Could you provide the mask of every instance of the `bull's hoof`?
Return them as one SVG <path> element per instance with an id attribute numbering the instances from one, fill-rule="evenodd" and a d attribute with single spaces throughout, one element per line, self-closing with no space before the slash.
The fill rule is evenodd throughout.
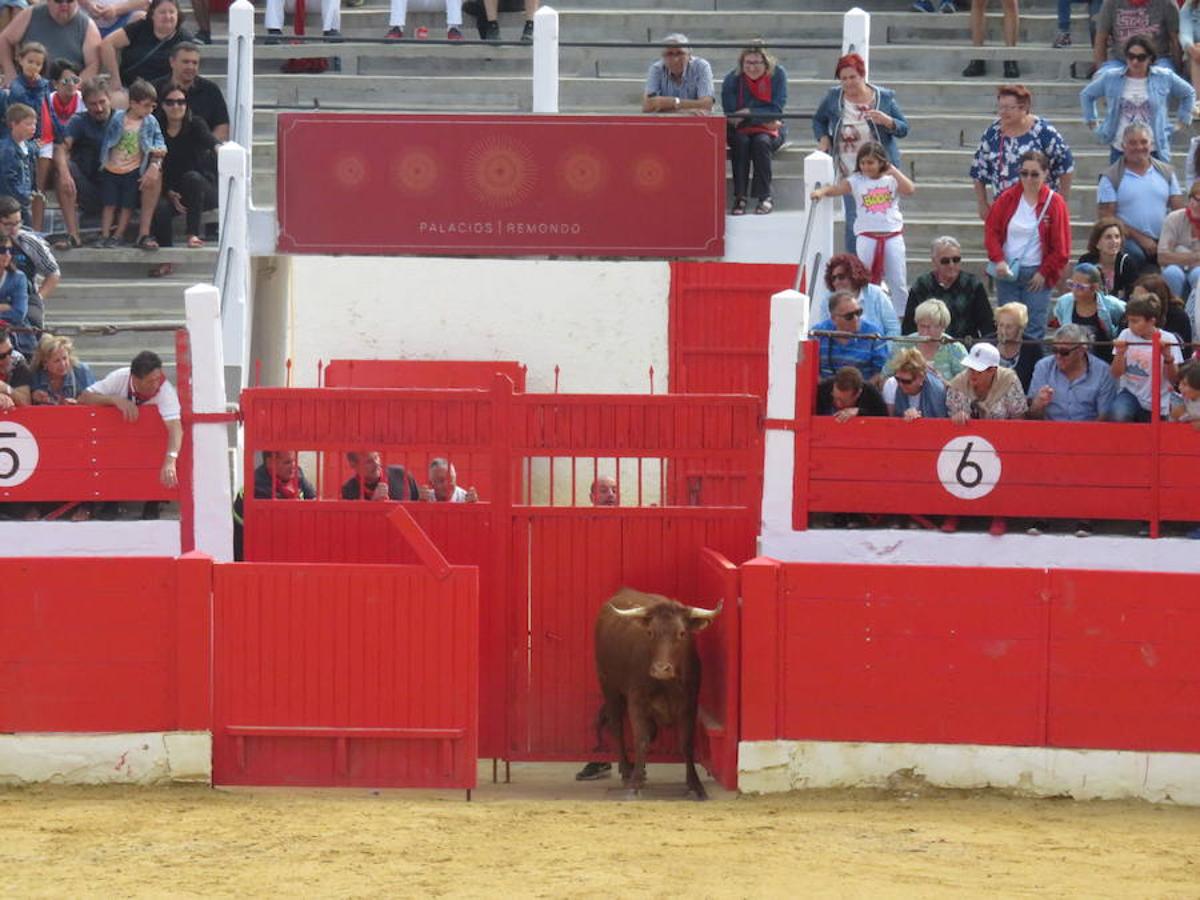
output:
<path id="1" fill-rule="evenodd" d="M 689 788 L 686 796 L 690 799 L 697 802 L 703 802 L 708 800 L 708 795 L 702 786 L 699 789 Z"/>

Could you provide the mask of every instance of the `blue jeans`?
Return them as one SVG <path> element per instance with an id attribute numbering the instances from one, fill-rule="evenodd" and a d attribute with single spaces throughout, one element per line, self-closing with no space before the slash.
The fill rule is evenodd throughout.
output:
<path id="1" fill-rule="evenodd" d="M 1142 407 L 1137 397 L 1126 389 L 1122 389 L 1116 395 L 1110 408 L 1108 417 L 1110 421 L 1123 423 L 1134 422 L 1149 422 L 1151 418 L 1151 412 Z"/>
<path id="2" fill-rule="evenodd" d="M 1125 240 L 1123 248 L 1130 257 L 1136 272 L 1144 268 L 1148 260 L 1146 254 L 1140 245 L 1130 238 Z"/>
<path id="3" fill-rule="evenodd" d="M 1200 266 L 1186 270 L 1178 265 L 1169 265 L 1162 268 L 1162 275 L 1171 289 L 1174 296 L 1182 298 L 1189 298 L 1198 281 L 1200 281 Z"/>
<path id="4" fill-rule="evenodd" d="M 1070 17 L 1072 0 L 1057 0 L 1057 27 L 1058 31 L 1070 32 Z M 1088 7 L 1089 33 L 1094 45 L 1095 30 L 1094 17 L 1098 12 L 1102 4 L 1102 0 L 1074 0 L 1074 2 L 1086 2 Z"/>
<path id="5" fill-rule="evenodd" d="M 1021 265 L 1016 281 L 996 281 L 997 306 L 1010 302 L 1019 302 L 1025 304 L 1028 314 L 1028 324 L 1025 330 L 1025 339 L 1041 341 L 1045 336 L 1050 304 L 1051 286 L 1046 284 L 1041 290 L 1033 291 L 1028 288 L 1029 279 L 1038 272 L 1038 267 Z"/>

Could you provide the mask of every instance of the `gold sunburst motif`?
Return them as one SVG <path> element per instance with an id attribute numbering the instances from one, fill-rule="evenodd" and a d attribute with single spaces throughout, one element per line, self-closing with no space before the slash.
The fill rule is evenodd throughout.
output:
<path id="1" fill-rule="evenodd" d="M 569 151 L 563 158 L 558 167 L 559 180 L 568 191 L 575 194 L 586 195 L 595 193 L 603 188 L 607 182 L 608 168 L 606 161 L 599 154 L 588 148 L 576 148 Z"/>
<path id="2" fill-rule="evenodd" d="M 339 157 L 335 162 L 333 168 L 334 179 L 343 189 L 355 189 L 361 186 L 366 179 L 367 171 L 367 164 L 361 155 L 351 153 Z"/>
<path id="3" fill-rule="evenodd" d="M 667 184 L 668 176 L 668 169 L 666 164 L 661 158 L 654 156 L 643 156 L 635 160 L 633 168 L 633 179 L 634 185 L 638 190 L 649 193 L 655 193 L 663 190 Z"/>
<path id="4" fill-rule="evenodd" d="M 434 154 L 426 148 L 405 150 L 391 165 L 391 181 L 394 187 L 402 192 L 412 194 L 427 194 L 435 188 L 440 174 L 438 162 Z"/>
<path id="5" fill-rule="evenodd" d="M 508 138 L 490 138 L 480 141 L 468 150 L 466 158 L 466 185 L 476 199 L 485 204 L 496 207 L 509 207 L 519 204 L 528 198 L 536 187 L 537 175 L 533 154 L 524 143 Z"/>

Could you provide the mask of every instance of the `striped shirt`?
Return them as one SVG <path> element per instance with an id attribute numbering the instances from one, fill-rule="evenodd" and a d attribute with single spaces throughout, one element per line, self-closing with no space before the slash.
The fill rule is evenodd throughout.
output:
<path id="1" fill-rule="evenodd" d="M 880 373 L 887 362 L 889 353 L 888 341 L 865 338 L 851 338 L 843 343 L 831 337 L 823 336 L 818 338 L 820 358 L 820 377 L 832 377 L 838 368 L 850 366 L 860 370 L 864 378 L 869 379 Z M 862 334 L 883 334 L 882 327 L 868 320 L 860 320 L 858 332 Z M 835 331 L 839 329 L 831 318 L 814 325 L 813 330 Z"/>

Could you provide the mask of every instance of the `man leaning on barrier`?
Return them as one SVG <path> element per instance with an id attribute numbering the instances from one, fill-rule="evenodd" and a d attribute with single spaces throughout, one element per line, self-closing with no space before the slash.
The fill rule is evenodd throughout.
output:
<path id="1" fill-rule="evenodd" d="M 646 79 L 642 111 L 648 113 L 671 113 L 708 114 L 714 106 L 714 92 L 711 66 L 707 61 L 692 54 L 686 34 L 674 33 L 663 38 L 664 48 L 660 59 L 651 64 Z"/>
<path id="2" fill-rule="evenodd" d="M 293 451 L 281 451 L 263 450 L 262 462 L 254 471 L 253 495 L 255 499 L 278 500 L 311 500 L 316 498 L 316 492 L 299 465 L 297 452 Z M 233 549 L 234 559 L 239 561 L 243 559 L 244 536 L 244 489 L 238 493 L 233 503 L 234 521 Z"/>
<path id="3" fill-rule="evenodd" d="M 415 501 L 421 499 L 417 483 L 402 466 L 387 466 L 387 474 L 385 479 L 381 453 L 376 451 L 347 452 L 347 460 L 354 469 L 354 474 L 342 485 L 341 496 L 347 500 L 389 501 Z"/>
<path id="4" fill-rule="evenodd" d="M 823 380 L 818 384 L 816 406 L 817 415 L 831 415 L 839 422 L 845 422 L 860 415 L 886 417 L 888 410 L 878 389 L 873 385 L 865 382 L 861 373 L 857 368 L 846 366 L 838 369 L 833 377 Z"/>
<path id="5" fill-rule="evenodd" d="M 863 319 L 863 308 L 856 296 L 850 291 L 837 291 L 829 296 L 828 306 L 831 317 L 814 326 L 814 331 L 840 331 L 844 336 L 818 335 L 820 370 L 820 377 L 832 377 L 842 366 L 851 366 L 859 370 L 865 379 L 878 384 L 889 353 L 888 341 L 875 338 L 883 332 L 879 324 Z M 865 337 L 852 337 L 853 333 L 861 334 Z"/>
<path id="6" fill-rule="evenodd" d="M 181 406 L 176 390 L 166 377 L 161 358 L 153 351 L 142 351 L 135 356 L 130 366 L 117 369 L 87 389 L 80 397 L 81 404 L 117 407 L 127 422 L 137 421 L 141 406 L 153 406 L 157 408 L 167 430 L 167 448 L 160 471 L 160 481 L 164 487 L 173 488 L 178 484 L 176 466 L 182 441 Z M 147 504 L 146 517 L 157 518 L 157 509 Z"/>
<path id="7" fill-rule="evenodd" d="M 1091 333 L 1079 324 L 1070 323 L 1059 328 L 1054 336 L 1051 355 L 1044 357 L 1035 365 L 1029 389 L 1029 418 L 1053 421 L 1097 421 L 1105 419 L 1116 395 L 1116 385 L 1107 363 L 1091 353 Z"/>
<path id="8" fill-rule="evenodd" d="M 436 458 L 430 461 L 428 468 L 429 483 L 420 488 L 421 500 L 429 502 L 473 503 L 478 502 L 478 494 L 474 486 L 465 489 L 457 485 L 457 475 L 454 465 L 445 458 Z"/>

